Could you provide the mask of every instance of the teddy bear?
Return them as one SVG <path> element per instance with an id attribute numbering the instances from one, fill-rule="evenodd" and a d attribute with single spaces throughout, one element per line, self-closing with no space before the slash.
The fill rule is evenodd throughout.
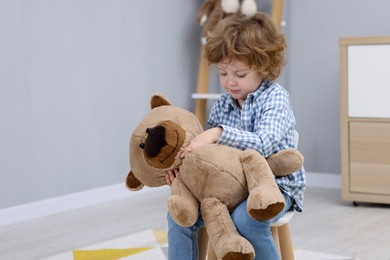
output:
<path id="1" fill-rule="evenodd" d="M 257 12 L 257 5 L 255 0 L 204 0 L 198 11 L 197 18 L 198 23 L 203 27 L 201 35 L 201 41 L 204 45 L 205 43 L 208 32 L 212 30 L 217 24 L 221 20 L 227 16 L 231 14 L 239 12 L 246 15 L 251 15 Z"/>
<path id="2" fill-rule="evenodd" d="M 151 98 L 150 104 L 151 109 L 136 127 L 131 136 L 129 153 L 131 170 L 127 176 L 126 185 L 130 190 L 140 190 L 143 186 L 156 187 L 166 185 L 166 171 L 177 168 L 181 172 L 174 180 L 171 187 L 171 194 L 168 199 L 168 209 L 174 221 L 181 226 L 191 226 L 195 224 L 200 209 L 211 244 L 218 259 L 252 259 L 255 254 L 253 247 L 246 239 L 239 234 L 230 216 L 230 212 L 242 201 L 247 198 L 247 211 L 253 218 L 263 220 L 271 219 L 283 209 L 284 199 L 275 181 L 275 176 L 284 176 L 300 169 L 303 164 L 303 156 L 295 149 L 287 149 L 270 156 L 266 159 L 254 150 L 247 150 L 243 151 L 225 145 L 215 144 L 206 145 L 196 148 L 183 159 L 180 155 L 194 137 L 203 131 L 203 127 L 193 113 L 185 109 L 174 106 L 162 94 L 156 93 Z"/>

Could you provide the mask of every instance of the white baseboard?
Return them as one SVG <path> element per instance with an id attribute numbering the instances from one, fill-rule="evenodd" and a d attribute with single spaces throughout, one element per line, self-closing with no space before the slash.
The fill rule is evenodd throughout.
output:
<path id="1" fill-rule="evenodd" d="M 39 201 L 17 206 L 1 209 L 0 210 L 0 227 L 34 219 L 45 217 L 63 212 L 77 209 L 116 200 L 140 195 L 145 192 L 155 192 L 168 187 L 152 188 L 145 187 L 141 192 L 133 192 L 125 188 L 125 184 L 121 183 L 104 187 L 71 194 Z"/>
<path id="2" fill-rule="evenodd" d="M 118 184 L 104 187 L 71 194 L 63 196 L 35 202 L 18 206 L 8 208 L 0 209 L 0 226 L 4 226 L 48 216 L 63 212 L 77 209 L 128 197 L 141 195 L 143 192 L 132 192 L 126 189 L 123 184 Z M 307 184 L 308 187 L 316 187 L 341 189 L 341 176 L 338 174 L 306 172 Z M 165 187 L 155 188 L 143 188 L 148 192 L 156 192 L 162 189 L 168 188 L 166 185 Z"/>
<path id="3" fill-rule="evenodd" d="M 310 187 L 333 188 L 331 189 L 341 189 L 341 176 L 340 174 L 332 173 L 322 173 L 310 172 L 306 172 L 306 178 L 307 186 Z"/>

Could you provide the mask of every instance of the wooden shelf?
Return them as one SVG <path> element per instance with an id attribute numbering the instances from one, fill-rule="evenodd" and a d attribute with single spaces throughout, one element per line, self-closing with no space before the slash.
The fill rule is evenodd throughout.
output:
<path id="1" fill-rule="evenodd" d="M 217 99 L 223 94 L 221 93 L 194 93 L 191 95 L 192 99 L 197 99 L 212 100 Z"/>

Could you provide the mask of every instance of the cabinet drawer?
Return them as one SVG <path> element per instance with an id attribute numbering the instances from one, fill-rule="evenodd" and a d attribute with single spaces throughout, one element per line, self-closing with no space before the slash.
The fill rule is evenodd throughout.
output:
<path id="1" fill-rule="evenodd" d="M 386 122 L 350 122 L 349 128 L 350 174 L 350 192 L 356 192 L 374 194 L 390 195 L 390 123 Z"/>
<path id="2" fill-rule="evenodd" d="M 390 62 L 390 44 L 375 44 L 371 45 L 354 45 L 348 47 L 348 70 L 347 75 L 348 79 L 348 116 L 353 117 L 384 118 L 390 118 L 390 107 L 388 104 L 388 98 L 390 94 L 390 79 L 388 69 Z M 370 89 L 366 88 L 371 85 Z"/>

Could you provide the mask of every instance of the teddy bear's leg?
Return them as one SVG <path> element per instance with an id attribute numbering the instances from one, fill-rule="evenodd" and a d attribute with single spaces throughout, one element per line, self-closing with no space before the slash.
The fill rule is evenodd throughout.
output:
<path id="1" fill-rule="evenodd" d="M 226 206 L 222 202 L 215 198 L 208 198 L 201 201 L 201 209 L 202 215 L 209 238 L 218 259 L 228 260 L 239 259 L 253 259 L 255 254 L 254 249 L 250 242 L 241 236 L 238 232 L 233 222 Z"/>
<path id="2" fill-rule="evenodd" d="M 274 217 L 283 210 L 284 204 L 284 198 L 276 183 L 275 178 L 267 162 L 264 157 L 254 150 L 245 150 L 241 157 L 241 161 L 247 182 L 249 194 L 247 201 L 247 211 L 253 218 L 261 220 L 267 220 Z"/>
<path id="3" fill-rule="evenodd" d="M 196 223 L 199 213 L 199 202 L 194 196 L 188 189 L 180 179 L 180 176 L 173 181 L 171 191 L 171 195 L 168 199 L 168 209 L 174 221 L 178 224 L 185 227 L 192 226 Z"/>

